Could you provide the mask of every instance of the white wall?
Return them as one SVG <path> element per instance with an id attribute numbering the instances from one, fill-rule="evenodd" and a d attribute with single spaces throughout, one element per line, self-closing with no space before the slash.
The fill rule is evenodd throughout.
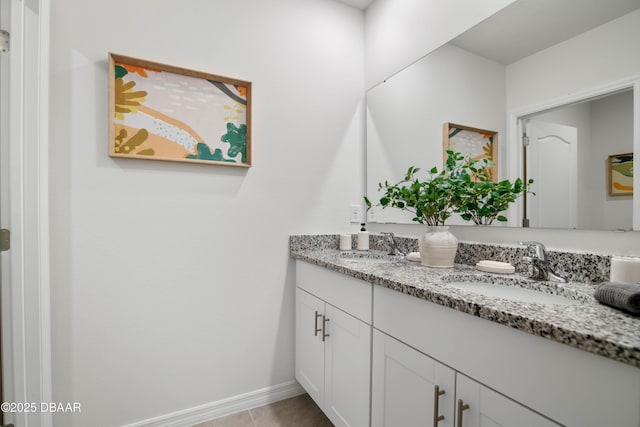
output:
<path id="1" fill-rule="evenodd" d="M 116 426 L 155 417 L 290 381 L 294 379 L 294 276 L 287 245 L 290 233 L 336 232 L 347 227 L 349 204 L 361 200 L 363 63 L 363 12 L 329 0 L 186 0 L 182 2 L 159 0 L 92 2 L 81 0 L 58 0 L 52 9 L 51 180 L 53 363 L 54 401 L 82 403 L 82 412 L 71 417 L 56 414 L 55 426 Z M 107 52 L 116 53 L 253 81 L 253 168 L 241 168 L 108 158 L 107 153 Z"/>
<path id="2" fill-rule="evenodd" d="M 634 76 L 640 75 L 640 55 L 629 54 L 638 50 L 637 42 L 640 38 L 640 9 L 580 35 L 507 66 L 507 104 L 508 112 L 547 103 L 556 99 L 595 88 Z"/>
<path id="3" fill-rule="evenodd" d="M 515 0 L 485 0 L 481 1 L 463 0 L 375 0 L 365 13 L 365 41 L 366 87 L 369 88 L 404 68 L 514 1 Z"/>

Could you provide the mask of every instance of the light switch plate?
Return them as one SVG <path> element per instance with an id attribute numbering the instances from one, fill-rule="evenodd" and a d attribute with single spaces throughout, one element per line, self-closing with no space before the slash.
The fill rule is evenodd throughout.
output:
<path id="1" fill-rule="evenodd" d="M 377 207 L 371 207 L 367 212 L 367 223 L 372 223 L 377 222 Z"/>
<path id="2" fill-rule="evenodd" d="M 363 214 L 362 205 L 352 204 L 350 207 L 350 222 L 353 223 L 360 223 L 365 222 L 361 219 L 363 218 Z"/>

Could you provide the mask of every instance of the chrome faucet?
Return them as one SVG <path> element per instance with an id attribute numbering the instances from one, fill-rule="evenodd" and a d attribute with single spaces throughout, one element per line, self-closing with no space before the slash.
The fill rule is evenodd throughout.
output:
<path id="1" fill-rule="evenodd" d="M 568 281 L 563 277 L 556 273 L 550 265 L 547 258 L 546 249 L 542 243 L 534 241 L 519 242 L 519 244 L 527 247 L 530 255 L 523 257 L 523 262 L 532 265 L 532 271 L 531 278 L 538 280 L 547 280 L 564 283 Z"/>
<path id="2" fill-rule="evenodd" d="M 393 232 L 381 232 L 381 234 L 385 236 L 390 248 L 388 255 L 390 255 L 397 256 L 395 255 L 405 256 L 406 254 L 399 248 L 397 243 L 395 239 L 395 236 Z"/>

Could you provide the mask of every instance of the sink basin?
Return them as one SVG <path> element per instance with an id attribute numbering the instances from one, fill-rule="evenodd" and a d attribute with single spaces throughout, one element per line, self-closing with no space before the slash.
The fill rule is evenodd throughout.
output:
<path id="1" fill-rule="evenodd" d="M 564 295 L 564 290 L 556 284 L 548 282 L 538 282 L 531 280 L 520 278 L 501 277 L 485 276 L 480 274 L 474 275 L 455 275 L 445 276 L 442 279 L 446 285 L 469 293 L 490 297 L 495 297 L 517 302 L 562 305 L 573 305 L 582 303 L 577 296 L 568 294 Z"/>
<path id="2" fill-rule="evenodd" d="M 579 301 L 567 298 L 563 296 L 554 294 L 550 294 L 532 290 L 511 286 L 500 285 L 492 283 L 464 282 L 451 282 L 446 285 L 465 291 L 491 297 L 496 297 L 518 302 L 563 305 L 571 305 L 578 304 Z"/>

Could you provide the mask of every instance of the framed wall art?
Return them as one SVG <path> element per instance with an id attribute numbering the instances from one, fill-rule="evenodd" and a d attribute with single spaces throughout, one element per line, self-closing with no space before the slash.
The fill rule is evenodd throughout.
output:
<path id="1" fill-rule="evenodd" d="M 607 163 L 608 194 L 612 196 L 628 196 L 633 195 L 633 153 L 625 153 L 623 154 L 617 154 L 608 156 Z"/>
<path id="2" fill-rule="evenodd" d="M 191 70 L 115 54 L 109 54 L 109 156 L 117 158 L 128 158 L 201 163 L 245 167 L 251 167 L 251 82 Z"/>
<path id="3" fill-rule="evenodd" d="M 492 181 L 498 182 L 498 147 L 497 132 L 453 123 L 444 123 L 443 128 L 443 162 L 446 162 L 447 150 L 455 151 L 472 158 L 478 160 L 485 158 L 493 163 L 494 166 L 486 169 Z"/>

